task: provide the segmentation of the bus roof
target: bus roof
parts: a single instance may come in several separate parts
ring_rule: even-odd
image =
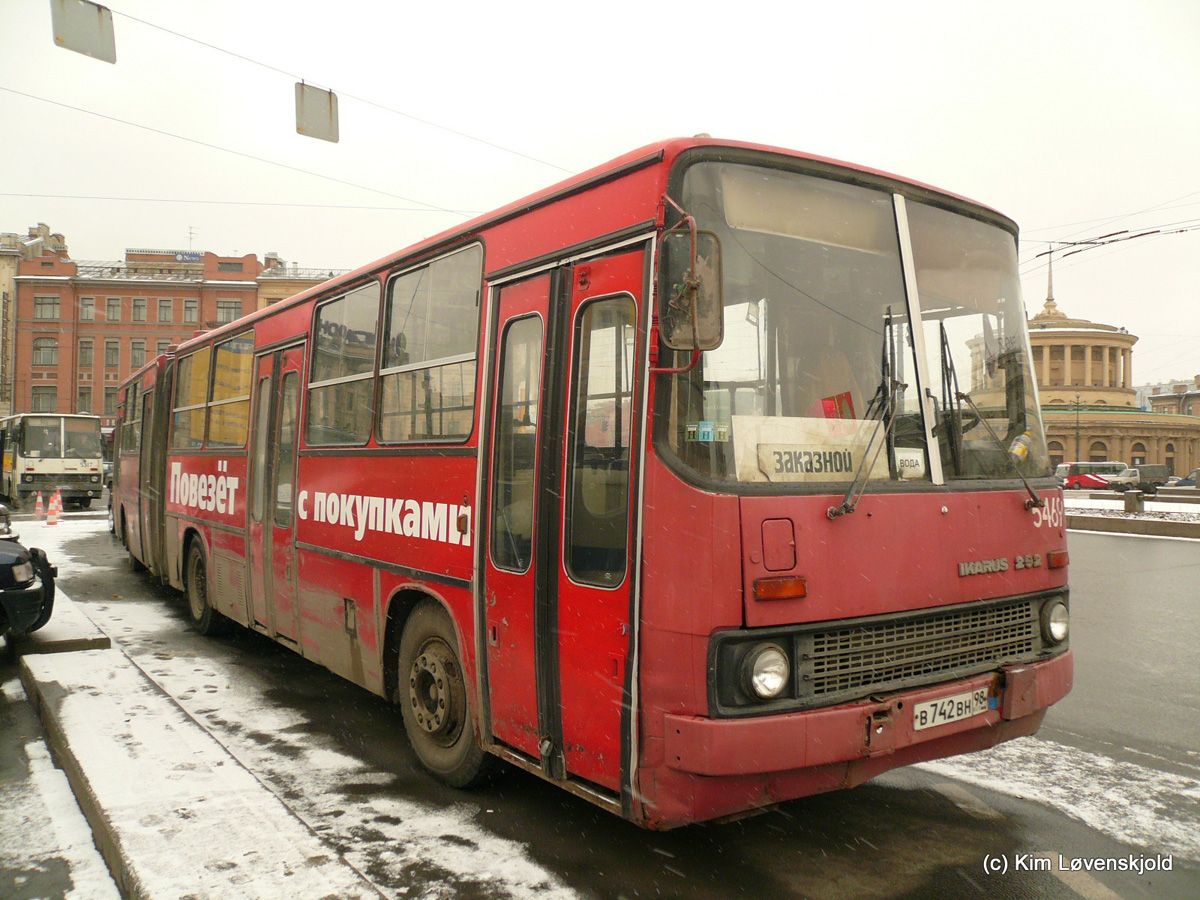
[[[1015,233],[1017,224],[997,210],[973,200],[917,181],[880,170],[835,159],[767,145],[705,137],[667,139],[636,149],[499,208],[403,248],[332,279],[313,286],[298,294],[181,342],[175,353],[184,353],[194,345],[240,331],[252,323],[313,298],[348,287],[410,258],[417,258],[441,246],[448,246],[475,233],[552,201],[646,166],[665,163],[669,166],[684,152],[706,148],[777,155],[867,176],[903,187],[957,201],[1004,223]]]

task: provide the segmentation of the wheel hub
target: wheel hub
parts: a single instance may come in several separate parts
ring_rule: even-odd
[[[456,716],[453,694],[453,664],[441,656],[434,647],[421,652],[414,661],[410,672],[408,693],[414,716],[419,727],[431,735],[441,735],[451,728]]]

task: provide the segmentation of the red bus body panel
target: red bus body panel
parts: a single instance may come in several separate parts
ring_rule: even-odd
[[[646,366],[654,291],[651,264],[670,167],[686,151],[716,145],[738,151],[768,151],[828,168],[838,163],[755,145],[690,139],[649,146],[185,343],[177,357],[239,333],[253,335],[257,377],[267,380],[280,346],[303,356],[291,545],[249,554],[251,540],[267,547],[266,527],[249,528],[251,456],[259,404],[254,390],[247,448],[166,453],[163,507],[167,534],[163,578],[182,589],[184,556],[192,540],[203,546],[218,610],[382,696],[396,694],[398,640],[408,613],[421,598],[439,602],[452,617],[478,736],[485,748],[641,824],[658,829],[743,812],[804,795],[857,784],[895,766],[981,748],[1036,731],[1047,708],[1071,688],[1071,653],[817,709],[725,718],[713,711],[711,651],[719,632],[788,627],[946,607],[1067,588],[1066,568],[1048,569],[1049,554],[1066,548],[1061,491],[1040,491],[1046,506],[1027,510],[1022,489],[969,490],[956,486],[863,495],[855,512],[832,520],[825,514],[842,496],[735,495],[690,484],[658,456],[650,426],[656,385]],[[559,316],[560,369],[546,368],[542,404],[557,402],[559,431],[539,446],[539,468],[557,446],[562,473],[570,466],[568,414],[576,312],[608,292],[631,295],[636,311],[637,358],[625,581],[605,588],[581,584],[566,571],[561,536],[566,490],[562,480],[537,502],[555,507],[538,523],[554,529],[543,585],[551,615],[534,612],[535,577],[499,569],[487,554],[490,403],[494,403],[502,316]],[[472,434],[465,441],[381,447],[372,436],[363,447],[309,447],[305,439],[315,306],[375,279],[385,289],[391,277],[475,240],[485,248]],[[996,702],[982,714],[918,731],[913,726],[913,705],[982,689]],[[255,609],[254,590],[282,577],[294,578],[293,635]],[[121,456],[113,509],[132,521],[139,506],[137,458]],[[807,595],[786,600],[756,600],[757,579],[803,577]],[[1021,557],[1030,565],[980,568],[975,562]],[[152,384],[164,362],[132,378]],[[132,526],[124,534],[132,550],[141,538]],[[547,708],[558,732],[544,732]],[[169,410],[158,439],[168,440]]]

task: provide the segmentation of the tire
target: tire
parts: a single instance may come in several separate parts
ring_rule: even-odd
[[[190,544],[185,565],[185,588],[188,605],[189,618],[194,630],[202,635],[209,636],[221,634],[226,630],[228,620],[212,607],[208,597],[207,584],[207,566],[204,553],[197,539]]]
[[[49,622],[53,612],[55,595],[55,578],[46,554],[40,548],[32,548],[30,552],[39,575],[42,581],[44,592],[43,605],[38,618],[30,628],[29,632],[37,631]]]
[[[83,498],[77,501],[78,509],[82,510],[86,510],[90,508],[92,502],[92,498]]]
[[[451,619],[438,603],[424,599],[413,611],[404,627],[398,655],[398,682],[397,695],[407,736],[422,766],[446,784],[458,788],[474,787],[489,781],[497,760],[484,752],[476,737],[474,720]]]

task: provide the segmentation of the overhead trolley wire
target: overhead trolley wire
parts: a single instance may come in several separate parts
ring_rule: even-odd
[[[442,210],[428,207],[406,206],[401,207],[364,205],[253,201],[151,197],[129,197],[11,192],[0,192],[0,197],[15,197],[33,199],[90,200],[110,202],[167,203],[207,205],[225,205],[267,207],[278,207],[312,209],[329,209],[363,211],[396,212],[443,212]],[[465,216],[476,216],[482,214],[483,210],[453,210],[454,213]]]
[[[316,172],[193,138],[101,113],[20,91],[0,85],[0,90],[55,106],[169,137],[207,148],[217,150],[298,173],[315,177],[346,186],[363,190],[411,203],[415,203],[432,211],[444,212],[465,217],[467,214],[423,201]]]
[[[335,91],[339,97],[344,97],[411,120],[506,153],[570,174],[577,174],[577,172],[547,161],[491,141],[388,106],[384,104],[340,90]],[[288,77],[294,80],[315,83],[296,74],[252,58],[128,14],[113,10],[113,14],[215,51],[229,55],[242,61]]]

